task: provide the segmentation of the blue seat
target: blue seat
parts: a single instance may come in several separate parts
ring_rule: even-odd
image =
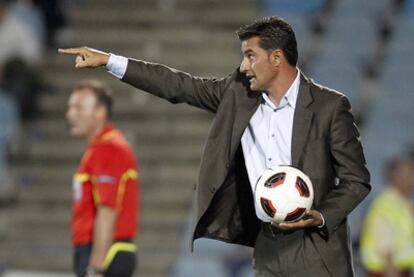
[[[395,31],[389,46],[388,56],[386,61],[388,66],[396,66],[411,67],[414,63],[414,57],[413,53],[414,45],[414,16],[403,15],[396,20],[396,26]]]
[[[348,17],[361,18],[368,18],[373,20],[377,19],[382,15],[389,9],[392,0],[378,0],[374,1],[370,0],[347,0],[345,1],[337,1],[333,14],[333,18],[335,19]]]
[[[295,33],[298,45],[299,57],[301,53],[309,51],[312,44],[312,37],[310,19],[309,15],[304,15],[299,13],[285,12],[281,12],[276,15],[286,20],[292,27]]]
[[[321,46],[321,53],[325,53],[327,55],[331,55],[339,52],[341,55],[345,55],[348,59],[352,59],[356,62],[362,58],[366,58],[370,56],[375,48],[378,38],[378,30],[375,22],[365,17],[360,18],[352,16],[339,19],[333,17],[328,24],[327,31]]]
[[[324,0],[309,0],[305,1],[301,0],[263,0],[262,5],[262,10],[264,14],[271,15],[276,15],[282,12],[292,12],[311,13],[315,12],[322,8],[325,2]]]
[[[410,15],[412,16],[414,13],[414,0],[407,0],[405,1],[404,12],[405,14]]]
[[[407,115],[411,114],[414,107],[414,79],[413,75],[414,73],[412,64],[405,66],[399,64],[393,63],[391,58],[389,62],[384,64],[384,70],[380,76],[381,78],[378,83],[376,104],[383,106],[384,112],[390,111],[393,115],[397,115],[403,112]],[[412,120],[411,116],[405,120]],[[384,108],[388,106],[388,110]]]
[[[395,0],[378,0],[374,1],[370,0],[360,0],[361,5],[361,9],[365,10],[368,16],[375,19],[381,18],[387,11],[389,11],[394,1]]]
[[[366,142],[365,147],[368,163],[371,169],[373,182],[380,183],[383,177],[381,174],[384,165],[387,160],[396,156],[401,156],[414,143],[414,119],[413,115],[414,101],[414,86],[413,67],[402,67],[397,64],[385,64],[377,86],[376,95],[367,119],[363,134],[363,137]]]
[[[335,59],[341,55],[338,54],[328,59],[321,60],[316,62],[311,69],[310,77],[314,79],[315,82],[328,87],[336,90],[346,95],[349,99],[353,107],[356,108],[359,102],[360,98],[360,90],[361,74],[358,67],[354,64],[340,61]]]

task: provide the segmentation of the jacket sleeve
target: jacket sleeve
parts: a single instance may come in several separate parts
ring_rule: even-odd
[[[353,117],[350,104],[348,100],[345,96],[341,96],[337,102],[332,119],[330,134],[330,149],[334,168],[339,181],[333,190],[329,192],[317,210],[321,212],[324,217],[326,223],[326,227],[329,234],[336,230],[339,225],[347,216],[367,195],[371,189],[370,180],[370,176],[367,167],[360,139],[360,136]]]
[[[122,81],[123,81],[137,88],[167,100],[172,103],[186,103],[210,112],[215,113],[217,110],[227,86],[231,81],[231,76],[219,79],[209,78],[204,78],[196,77],[184,72],[159,64],[142,61],[133,59],[129,59],[127,69]]]

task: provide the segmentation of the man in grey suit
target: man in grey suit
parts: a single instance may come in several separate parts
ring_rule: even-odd
[[[357,128],[354,121],[349,102],[343,94],[319,85],[309,79],[296,67],[298,56],[295,34],[288,23],[278,17],[262,18],[241,28],[237,33],[242,43],[241,47],[243,58],[240,67],[227,77],[221,79],[201,78],[165,66],[106,53],[85,47],[59,50],[63,53],[76,55],[76,68],[105,66],[109,72],[133,86],[174,103],[187,103],[215,114],[215,119],[210,130],[203,153],[198,182],[195,188],[196,198],[192,240],[203,237],[254,247],[254,265],[256,276],[344,276],[353,276],[352,257],[346,216],[363,200],[370,190],[369,176]],[[279,164],[288,164],[298,168],[310,177],[314,185],[315,197],[312,209],[308,211],[303,219],[292,223],[284,223],[274,226],[256,212],[253,196],[254,186],[261,173],[267,168]]]

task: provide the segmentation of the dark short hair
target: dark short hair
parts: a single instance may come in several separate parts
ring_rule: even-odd
[[[243,41],[247,40],[253,37],[259,37],[260,41],[259,46],[269,52],[279,49],[282,50],[289,64],[293,66],[296,66],[298,59],[297,41],[296,40],[295,34],[290,24],[281,18],[275,16],[259,19],[248,25],[241,27],[236,33],[240,40]]]
[[[85,89],[89,90],[93,93],[96,98],[98,106],[99,105],[101,105],[105,107],[107,111],[107,116],[109,120],[110,118],[111,120],[113,111],[112,112],[113,106],[112,91],[103,82],[96,80],[84,80],[77,83],[74,88],[73,91],[81,90]]]
[[[404,157],[400,157],[391,159],[386,163],[385,168],[385,176],[388,181],[390,181],[393,176],[393,173],[394,175],[396,170],[397,170],[402,166],[408,163],[414,165],[414,164],[413,160],[409,157],[408,157],[402,156]]]

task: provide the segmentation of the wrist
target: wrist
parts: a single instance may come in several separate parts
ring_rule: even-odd
[[[88,277],[103,276],[104,272],[104,269],[102,268],[100,268],[89,265],[88,267],[87,265],[86,272],[86,276]]]
[[[325,225],[325,220],[323,215],[321,215],[323,214],[319,212],[320,220],[319,225],[317,225],[317,228],[323,228]]]
[[[103,59],[104,63],[104,67],[105,66],[108,64],[109,60],[109,56],[111,56],[111,54],[107,53],[105,53],[104,60]]]
[[[105,53],[104,52],[103,57],[102,61],[104,67],[105,66],[107,65],[109,61],[110,53]]]

